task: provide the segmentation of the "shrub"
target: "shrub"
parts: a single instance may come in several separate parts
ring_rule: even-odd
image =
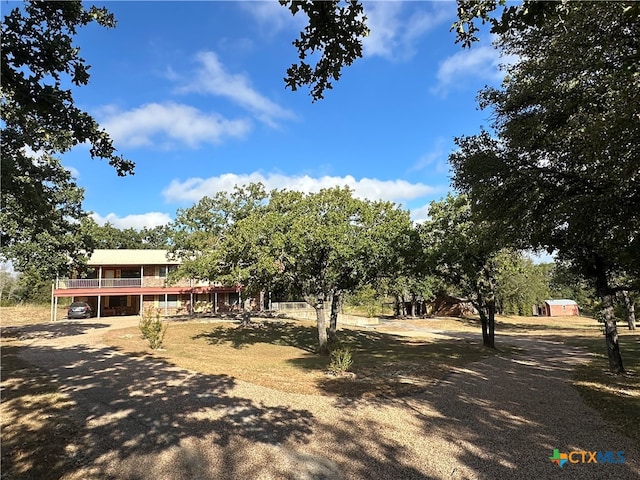
[[[352,350],[347,347],[339,347],[332,350],[330,354],[331,360],[328,368],[329,372],[337,376],[342,375],[349,371],[353,363],[353,359]]]
[[[143,314],[139,323],[139,327],[143,337],[148,341],[150,348],[154,349],[158,349],[162,347],[167,328],[167,325],[162,322],[159,311],[149,308],[144,310]]]

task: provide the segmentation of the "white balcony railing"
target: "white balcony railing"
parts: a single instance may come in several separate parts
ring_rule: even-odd
[[[138,278],[113,278],[91,279],[70,279],[66,278],[58,279],[56,289],[84,289],[107,288],[120,288],[125,287],[130,288],[151,287],[166,287],[166,279],[155,277],[144,277],[144,279]],[[169,285],[175,287],[193,288],[204,287],[221,287],[224,285],[219,282],[213,282],[183,279]]]
[[[59,289],[72,289],[95,288],[110,288],[133,287],[142,287],[142,279],[138,278],[104,278],[102,279],[59,279],[57,287]]]

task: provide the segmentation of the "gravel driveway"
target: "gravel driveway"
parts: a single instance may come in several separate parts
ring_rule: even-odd
[[[639,451],[633,441],[618,434],[582,401],[569,382],[572,367],[589,358],[585,352],[546,341],[527,339],[508,339],[524,348],[525,354],[511,358],[493,357],[452,372],[423,395],[398,399],[348,400],[317,396],[293,395],[241,382],[225,376],[195,374],[153,357],[124,355],[98,342],[105,329],[135,324],[138,320],[116,318],[50,324],[21,328],[31,343],[20,353],[24,359],[49,371],[76,403],[69,413],[84,433],[67,450],[77,466],[65,479],[249,479],[529,479],[640,479]],[[568,463],[561,469],[549,459],[555,448],[564,454],[573,451],[624,451],[626,460],[623,464]]]

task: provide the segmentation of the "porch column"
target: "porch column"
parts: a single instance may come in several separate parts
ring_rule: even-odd
[[[193,307],[194,295],[192,290],[190,293],[190,300],[189,315],[193,315],[194,309]]]
[[[218,309],[218,291],[214,292],[214,314],[217,313]]]
[[[98,319],[101,318],[101,295],[98,295],[97,298],[97,317]]]
[[[165,316],[168,316],[168,294],[166,293],[164,294],[165,312]]]
[[[54,293],[55,285],[57,285],[53,282],[52,281],[51,296],[51,300],[50,304],[51,306],[50,317],[51,321],[55,321],[55,320],[54,311],[55,313],[54,305],[54,301],[55,297]],[[56,283],[57,283],[57,277],[56,279]]]
[[[139,312],[139,316],[142,317],[143,315],[143,294],[140,294]]]
[[[102,266],[100,266],[99,269],[99,279],[98,277],[99,282],[98,284],[98,288],[101,288],[102,272]]]
[[[141,265],[140,268],[140,286],[143,287],[143,277],[144,279],[143,272],[143,265]],[[142,309],[142,294],[141,297],[140,309]]]

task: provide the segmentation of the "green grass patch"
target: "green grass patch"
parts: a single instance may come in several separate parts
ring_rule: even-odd
[[[574,345],[585,347],[594,354],[594,358],[586,365],[578,367],[574,373],[574,383],[585,402],[600,413],[605,419],[613,424],[624,434],[632,438],[640,445],[640,333],[621,332],[620,339],[620,345],[624,366],[626,370],[626,374],[616,375],[609,372],[605,341],[603,335],[596,338],[576,338],[569,342]]]

